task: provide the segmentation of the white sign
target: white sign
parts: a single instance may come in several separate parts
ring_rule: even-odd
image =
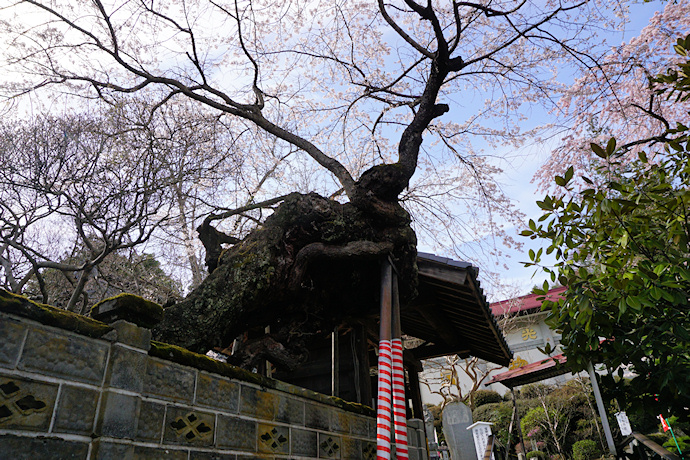
[[[616,418],[618,422],[621,433],[624,436],[628,436],[632,434],[632,430],[627,414],[623,411],[622,411],[615,414]]]
[[[466,428],[472,431],[473,436],[478,460],[483,460],[487,448],[489,436],[492,434],[491,427],[492,423],[488,422],[477,422]],[[493,452],[490,460],[494,460]]]

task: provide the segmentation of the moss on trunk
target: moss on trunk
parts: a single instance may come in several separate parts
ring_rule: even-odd
[[[397,202],[387,204],[389,211],[384,219],[378,214],[366,213],[349,204],[341,204],[314,194],[303,195],[295,193],[290,195],[262,225],[240,242],[221,254],[217,269],[182,302],[166,309],[164,321],[153,330],[155,339],[199,352],[228,345],[240,334],[253,328],[271,326],[271,335],[288,349],[304,349],[310,338],[328,333],[348,318],[372,314],[378,311],[379,283],[379,261],[390,252],[400,274],[401,298],[408,298],[416,293],[416,237],[410,226],[410,217]]]

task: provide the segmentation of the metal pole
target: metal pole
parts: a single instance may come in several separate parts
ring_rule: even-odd
[[[332,341],[331,346],[332,368],[332,375],[331,390],[332,396],[339,396],[339,326],[336,326],[333,331],[331,335]]]
[[[515,412],[516,420],[517,427],[520,440],[521,447],[523,455],[526,455],[527,450],[525,444],[521,427],[521,421],[517,409],[517,398],[515,392],[514,387],[509,388],[511,391],[513,404]]]
[[[603,402],[598,384],[597,377],[592,364],[590,360],[588,364],[588,370],[597,406],[602,423],[610,453],[615,457],[617,454],[606,412]]]

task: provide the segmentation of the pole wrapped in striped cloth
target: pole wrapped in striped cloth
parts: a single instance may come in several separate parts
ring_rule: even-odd
[[[391,425],[392,420],[391,416],[392,402],[392,367],[391,344],[390,340],[381,340],[379,344],[378,371],[378,390],[377,413],[377,460],[390,460],[391,456]]]
[[[392,338],[392,373],[393,407],[396,455],[398,460],[408,460],[408,449],[407,428],[406,415],[407,417],[405,390],[405,380],[403,360],[403,348],[401,338]]]

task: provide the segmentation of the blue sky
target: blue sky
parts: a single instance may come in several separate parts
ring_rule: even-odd
[[[549,142],[539,145],[529,145],[519,150],[510,164],[502,164],[504,171],[501,181],[508,196],[515,200],[520,210],[525,213],[527,219],[536,219],[542,214],[535,202],[543,197],[545,193],[537,190],[537,186],[531,180],[540,165],[547,159],[550,152]],[[493,266],[488,268],[494,271],[498,271],[502,282],[513,287],[518,295],[527,294],[534,285],[543,283],[547,275],[534,269],[524,267],[521,263],[529,260],[528,253],[529,249],[537,250],[541,245],[540,241],[516,236],[523,228],[514,228],[509,231],[526,245],[520,250],[505,250],[507,256],[503,261],[508,267]],[[625,32],[614,34],[611,44],[626,42],[638,35],[648,22],[655,12],[663,9],[664,3],[656,1],[647,3],[641,2],[630,5],[630,22]],[[491,301],[504,300],[501,293],[485,292]],[[536,112],[537,118],[533,120],[535,125],[542,122]],[[480,265],[480,283],[482,281]],[[545,261],[549,260],[545,255]],[[554,143],[558,140],[553,138]]]

